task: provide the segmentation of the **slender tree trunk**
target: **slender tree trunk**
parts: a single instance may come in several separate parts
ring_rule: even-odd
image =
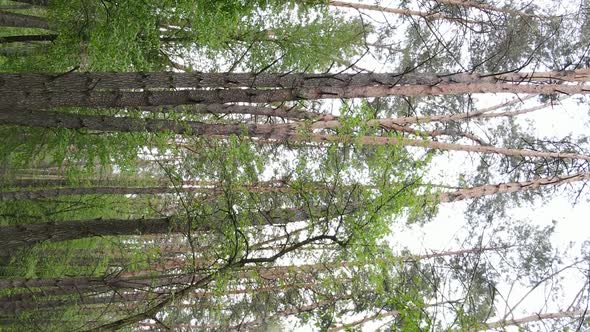
[[[307,120],[328,119],[332,116],[302,110],[297,107],[269,107],[245,105],[221,104],[208,104],[206,105],[193,105],[169,107],[138,107],[137,109],[141,111],[154,112],[168,112],[172,111],[182,113],[213,114],[237,114],[258,116],[265,117],[279,117],[284,119],[301,120]]]
[[[581,173],[576,175],[566,176],[560,176],[541,178],[532,181],[514,182],[495,184],[462,189],[448,193],[441,193],[438,197],[438,201],[443,202],[451,202],[482,197],[483,196],[505,193],[510,193],[536,189],[544,187],[560,185],[590,179],[590,173]]]
[[[529,316],[519,318],[502,320],[492,322],[483,324],[483,328],[473,329],[471,331],[481,331],[502,328],[509,326],[518,326],[533,322],[537,322],[545,320],[550,320],[566,318],[579,318],[584,319],[584,315],[589,313],[585,310],[578,310],[574,311],[563,311],[550,313],[536,314]]]
[[[38,35],[30,35],[10,36],[0,37],[0,43],[7,43],[24,42],[47,41],[52,41],[56,39],[58,35],[50,34],[42,34]]]
[[[63,196],[80,195],[138,195],[188,193],[216,195],[223,193],[219,182],[201,181],[188,181],[182,184],[190,185],[190,187],[184,186],[170,187],[172,186],[150,187],[124,187],[120,186],[88,187],[58,188],[9,191],[0,191],[0,201],[47,199]],[[243,190],[253,193],[276,192],[295,192],[295,190],[289,187],[283,181],[264,181],[257,183],[243,186]],[[326,185],[321,184],[314,185],[314,188],[326,189]]]
[[[398,311],[392,310],[394,311],[383,312],[372,315],[350,323],[342,324],[341,326],[329,329],[328,332],[336,332],[344,330],[349,330],[354,327],[357,326],[362,325],[366,323],[377,319],[381,319],[391,317],[395,317],[399,315]]]
[[[429,140],[401,139],[390,137],[364,136],[356,138],[350,137],[349,140],[356,140],[361,143],[367,145],[394,145],[398,144],[406,146],[412,146],[431,149],[453,151],[471,152],[489,154],[495,154],[517,157],[573,159],[586,160],[590,161],[590,156],[586,155],[571,153],[550,152],[538,151],[523,149],[510,149],[484,145],[465,145],[449,143],[428,141]],[[331,135],[321,135],[317,134],[310,137],[311,140],[317,142],[340,142],[347,139],[342,137]]]
[[[439,13],[428,13],[428,12],[405,9],[388,7],[371,4],[355,3],[342,1],[330,0],[329,3],[330,6],[345,8],[349,8],[359,10],[364,10],[377,11],[379,12],[396,14],[406,16],[417,16],[425,19],[430,21],[439,20],[445,20],[453,22],[468,23],[486,23],[484,22],[480,22],[458,17],[451,16]]]
[[[0,302],[0,313],[4,315],[17,315],[25,311],[42,310],[58,310],[67,306],[79,308],[88,305],[104,304],[113,305],[124,303],[134,302],[147,300],[150,295],[144,292],[128,293],[116,292],[118,293],[99,296],[83,297],[75,299],[62,299],[42,301],[22,301]]]
[[[47,20],[41,17],[19,14],[4,11],[0,11],[0,26],[11,27],[34,28],[49,29],[49,25]]]
[[[528,17],[547,18],[544,16],[539,16],[535,14],[531,14],[518,10],[507,8],[500,8],[484,3],[475,1],[463,0],[433,0],[436,2],[444,4],[475,8],[485,12],[495,12],[507,14],[517,16]]]
[[[78,187],[74,188],[64,188],[42,189],[31,190],[9,191],[0,192],[0,201],[49,199],[62,196],[81,195],[138,195],[161,194],[184,192],[198,192],[204,188],[191,188],[181,187],[177,188],[171,187],[155,187],[143,188],[121,187]],[[205,192],[211,192],[211,189],[205,189]]]
[[[515,98],[507,102],[489,107],[467,112],[452,114],[448,114],[427,116],[414,116],[385,119],[379,119],[379,124],[385,126],[394,125],[405,126],[411,124],[419,124],[435,122],[450,122],[484,118],[507,117],[528,113],[548,107],[553,104],[548,103],[520,110],[499,112],[493,112],[499,109],[521,103],[536,96],[534,95],[530,95],[522,98]],[[570,97],[568,96],[559,98],[560,101]]]
[[[261,125],[257,124],[243,125],[208,124],[198,122],[178,122],[155,119],[135,119],[119,117],[99,116],[89,116],[57,112],[23,111],[12,113],[6,113],[0,112],[0,124],[28,126],[32,127],[53,128],[82,129],[104,131],[133,132],[170,132],[181,134],[209,136],[213,137],[233,135],[243,135],[262,138],[271,138],[279,141],[293,140],[297,141],[330,142],[339,142],[354,140],[367,145],[397,145],[412,146],[431,149],[496,154],[518,157],[553,158],[590,160],[590,156],[572,153],[547,152],[522,149],[512,149],[489,146],[481,146],[467,145],[412,139],[401,139],[393,137],[368,136],[358,137],[347,137],[323,134],[301,135],[297,133],[297,124]],[[314,124],[316,129],[323,127],[321,123]]]

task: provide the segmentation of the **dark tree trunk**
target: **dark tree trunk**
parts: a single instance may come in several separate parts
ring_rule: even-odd
[[[183,192],[196,191],[200,188],[184,188],[162,187],[148,187],[144,188],[140,187],[135,188],[131,187],[83,187],[81,188],[62,188],[44,189],[30,190],[10,191],[0,192],[0,201],[29,200],[55,198],[60,196],[83,195],[92,195],[96,194],[111,195],[129,195],[134,194],[138,195],[153,194],[159,194]]]
[[[262,125],[252,124],[248,125],[214,124],[208,124],[190,121],[184,122],[177,122],[168,120],[152,119],[137,119],[121,117],[99,116],[82,115],[59,112],[26,111],[8,113],[0,112],[0,124],[47,128],[83,129],[110,132],[150,132],[154,133],[169,132],[181,134],[211,136],[216,135],[248,135],[256,137],[279,138],[285,138],[293,134],[294,126],[289,124],[269,125]]]
[[[444,83],[437,85],[366,86],[354,87],[333,87],[278,89],[224,89],[164,91],[160,90],[130,91],[103,91],[89,90],[78,92],[26,91],[20,89],[2,90],[1,86],[6,84],[6,77],[0,76],[0,111],[40,110],[56,107],[72,107],[113,108],[152,106],[166,106],[200,104],[219,104],[243,102],[248,103],[266,103],[305,100],[381,97],[388,96],[412,96],[455,95],[477,93],[569,94],[590,94],[590,89],[585,85],[544,84],[482,83]]]
[[[170,232],[177,232],[183,230],[183,225],[175,221],[171,218],[162,218],[158,219],[103,219],[50,222],[46,222],[31,224],[23,224],[12,226],[6,226],[0,227],[0,250],[12,250],[20,247],[33,245],[45,241],[49,241],[53,242],[71,240],[97,236],[111,236],[130,235],[153,234],[164,234]]]
[[[38,35],[30,35],[10,36],[0,37],[0,43],[7,43],[24,42],[47,41],[52,41],[56,39],[58,35],[50,34],[42,34]]]
[[[48,6],[50,1],[51,0],[11,0],[17,2],[26,3],[31,5],[44,6]]]
[[[303,119],[316,120],[327,117],[324,114],[302,110],[297,107],[286,107],[288,106],[276,107],[255,106],[247,105],[223,104],[207,104],[205,105],[195,105],[164,107],[151,106],[143,107],[136,108],[141,111],[152,112],[179,112],[198,114],[237,114],[258,116],[265,117],[277,117],[285,119],[301,120]]]
[[[41,17],[19,14],[4,11],[0,11],[0,26],[12,27],[33,28],[49,29],[49,25],[47,20]]]

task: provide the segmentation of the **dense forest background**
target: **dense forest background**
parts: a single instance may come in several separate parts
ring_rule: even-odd
[[[566,109],[583,128],[588,128],[588,101],[590,74],[590,1],[516,1],[424,0],[369,1],[207,0],[0,0],[0,331],[289,331],[293,330],[344,331],[582,331],[589,330],[590,272],[590,226],[583,224],[573,226],[581,236],[573,240],[554,234],[560,222],[543,223],[540,210],[554,199],[567,200],[569,206],[587,206],[590,150],[587,133],[567,130],[544,132],[540,123],[560,122]],[[426,232],[438,242],[420,242],[418,231]],[[449,232],[458,222],[461,232]]]

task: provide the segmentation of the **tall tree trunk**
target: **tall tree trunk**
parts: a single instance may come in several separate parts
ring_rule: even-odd
[[[0,10],[19,10],[28,9],[32,8],[32,5],[26,4],[17,4],[19,5],[13,4],[15,5],[0,5]]]
[[[489,154],[494,154],[517,157],[546,158],[590,160],[590,156],[581,154],[537,151],[524,149],[514,149],[497,147],[484,145],[466,145],[431,141],[389,137],[367,136],[363,136],[357,138],[351,137],[347,140],[351,141],[355,140],[366,145],[401,145],[440,150],[470,152]],[[320,142],[340,142],[347,139],[342,137],[331,135],[325,135],[315,134],[310,137],[311,141]]]
[[[172,193],[197,191],[202,188],[191,188],[181,187],[177,188],[171,187],[155,187],[143,188],[121,187],[78,187],[76,188],[64,188],[42,189],[31,190],[9,191],[4,191],[0,192],[0,201],[26,200],[45,199],[54,198],[62,196],[79,195],[96,195],[100,194],[107,195],[129,195],[133,194],[137,195],[154,194],[161,194]]]
[[[360,10],[378,11],[379,12],[396,14],[406,16],[417,16],[430,21],[439,20],[445,20],[453,22],[468,23],[487,23],[483,22],[474,21],[464,18],[451,16],[439,13],[432,13],[421,11],[406,9],[388,7],[370,4],[357,3],[333,0],[329,0],[329,4],[330,6]]]
[[[233,88],[237,87],[248,88],[278,88],[287,89],[318,88],[342,88],[379,86],[384,87],[397,87],[405,85],[433,86],[442,84],[461,83],[466,84],[499,83],[545,83],[568,82],[585,82],[590,80],[590,69],[580,69],[569,71],[490,73],[367,73],[345,74],[307,74],[301,73],[281,74],[259,73],[225,73],[141,72],[90,72],[48,73],[0,73],[0,91],[9,91],[18,92],[22,91],[57,92],[81,92],[109,90],[148,89],[170,89]]]
[[[33,28],[49,29],[49,24],[47,20],[41,17],[19,14],[4,11],[0,11],[0,26],[10,27]]]
[[[0,43],[7,43],[24,42],[47,41],[52,41],[56,39],[58,35],[50,34],[41,34],[39,35],[26,35],[12,36],[8,36],[0,37]]]
[[[13,1],[30,4],[32,5],[43,6],[48,6],[50,1],[51,0],[13,0]]]
[[[507,8],[501,8],[490,5],[482,2],[466,0],[433,0],[436,2],[444,4],[475,8],[482,11],[487,12],[495,12],[507,14],[516,16],[529,17],[534,17],[543,18],[546,16],[539,16],[533,13],[531,14],[519,10]]]
[[[533,322],[539,322],[545,320],[552,320],[566,318],[572,318],[585,319],[584,315],[588,314],[588,310],[576,310],[574,311],[562,311],[550,313],[541,313],[519,318],[501,320],[488,323],[483,323],[482,328],[474,329],[470,331],[485,331],[493,329],[503,328],[509,326],[518,326]]]
[[[590,173],[581,173],[576,175],[566,176],[558,176],[542,178],[530,181],[504,183],[488,185],[462,189],[448,193],[441,193],[438,197],[438,201],[443,202],[451,202],[482,197],[483,196],[505,193],[510,193],[536,189],[544,187],[560,185],[590,179]]]
[[[4,226],[0,227],[0,247],[3,250],[10,250],[24,246],[30,246],[45,241],[49,241],[53,242],[71,240],[97,236],[114,236],[127,235],[158,234],[172,232],[177,232],[186,230],[186,225],[171,218],[160,218],[158,219],[103,219],[49,222],[43,222],[31,224],[21,224],[13,226]]]
[[[586,85],[544,84],[525,83],[521,84],[511,83],[443,83],[436,85],[365,86],[351,87],[288,88],[282,89],[231,89],[156,91],[108,91],[64,92],[46,92],[32,93],[28,91],[0,91],[2,98],[0,105],[0,111],[42,110],[54,107],[73,107],[110,108],[153,106],[186,105],[191,104],[218,104],[242,102],[249,103],[266,103],[305,100],[382,97],[389,96],[425,96],[488,93],[543,94],[590,94],[590,87]]]
[[[519,157],[552,158],[590,160],[590,156],[572,153],[548,152],[519,149],[512,149],[489,146],[481,146],[467,145],[412,139],[401,139],[393,137],[368,136],[356,137],[348,137],[323,134],[301,135],[297,133],[298,126],[294,124],[262,125],[256,124],[244,125],[206,124],[199,122],[178,122],[155,119],[137,119],[118,117],[77,115],[60,112],[23,111],[7,113],[0,112],[0,124],[15,125],[48,128],[82,129],[104,131],[133,132],[168,132],[200,136],[213,136],[244,135],[253,137],[270,138],[280,141],[288,140],[321,142],[340,142],[354,140],[367,145],[401,145],[432,149],[495,154]],[[316,128],[322,126],[317,123]]]
[[[190,225],[192,231],[207,231],[217,226],[217,224],[226,220],[225,214],[221,212],[208,219],[189,223],[179,221],[172,217],[153,219],[102,219],[41,222],[30,224],[20,224],[12,226],[0,226],[0,248],[7,251],[16,249],[23,246],[28,246],[47,241],[54,242],[78,239],[97,236],[114,236],[129,235],[162,234],[187,231]],[[251,225],[259,226],[270,225],[284,225],[295,222],[305,221],[313,217],[335,216],[323,207],[313,208],[307,207],[296,208],[284,208],[267,211],[246,212]],[[348,207],[335,215],[337,216],[355,211],[357,207]]]
[[[205,114],[235,114],[250,115],[264,117],[277,117],[285,119],[298,120],[308,120],[327,119],[332,116],[303,110],[297,107],[271,107],[244,105],[226,104],[207,104],[205,105],[194,105],[167,107],[138,107],[137,109],[141,111],[152,112],[171,112]]]
[[[385,126],[392,124],[403,126],[410,124],[419,124],[435,122],[447,122],[460,121],[474,119],[504,117],[509,117],[532,112],[552,106],[552,103],[547,103],[520,110],[497,112],[493,112],[499,109],[521,103],[536,96],[534,95],[530,95],[522,98],[515,98],[507,102],[496,105],[467,112],[453,114],[414,116],[402,117],[386,119],[379,119],[379,124]],[[565,96],[557,99],[560,101],[569,98],[569,96]]]

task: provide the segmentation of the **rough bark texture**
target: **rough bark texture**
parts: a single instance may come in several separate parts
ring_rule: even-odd
[[[121,118],[105,116],[85,116],[65,113],[33,111],[21,111],[23,112],[0,113],[0,124],[8,124],[34,127],[80,129],[104,131],[133,132],[170,132],[189,135],[216,136],[238,135],[263,138],[270,138],[281,141],[286,140],[324,142],[340,142],[347,139],[355,139],[366,145],[381,145],[398,144],[432,149],[497,154],[519,157],[557,158],[590,160],[590,156],[572,153],[548,152],[519,149],[510,149],[491,146],[467,145],[412,139],[400,139],[393,137],[365,136],[356,138],[332,135],[318,134],[300,136],[296,133],[298,128],[296,124],[284,124],[262,125],[256,124],[242,125],[208,124],[197,122],[186,122],[182,123],[166,120]]]
[[[7,250],[30,245],[45,241],[49,241],[53,242],[71,240],[89,237],[100,236],[137,235],[146,234],[158,234],[172,232],[177,232],[183,230],[182,224],[175,221],[171,218],[160,218],[158,219],[103,219],[49,222],[44,222],[32,224],[23,224],[12,226],[4,226],[0,227],[0,248]]]
[[[421,96],[490,93],[563,94],[590,94],[590,89],[589,85],[543,84],[484,83],[446,83],[435,85],[370,86],[348,87],[341,88],[337,87],[271,89],[222,89],[200,90],[156,91],[116,91],[60,92],[0,91],[1,102],[0,111],[33,110],[39,110],[55,107],[84,107],[101,108],[110,107],[114,108],[125,107],[181,105],[192,104],[220,104],[240,102],[253,103],[268,103],[303,100],[379,97],[392,96]]]
[[[178,112],[202,114],[237,114],[258,116],[265,117],[278,117],[286,119],[301,120],[307,119],[312,120],[332,118],[332,116],[303,110],[297,107],[288,107],[284,106],[280,107],[272,107],[245,105],[225,104],[207,104],[205,105],[194,105],[167,107],[138,107],[137,109],[141,111],[152,112]]]
[[[291,124],[263,125],[252,124],[240,125],[207,124],[199,122],[179,122],[155,119],[139,119],[104,116],[90,116],[56,112],[23,111],[7,113],[0,112],[0,124],[6,124],[35,127],[50,128],[83,129],[100,131],[133,132],[170,132],[179,134],[211,136],[216,135],[242,135],[260,137],[287,138],[295,127]]]
[[[338,88],[380,86],[389,87],[404,85],[435,85],[447,83],[499,83],[582,82],[590,80],[590,69],[581,69],[569,71],[532,72],[520,72],[497,74],[459,73],[425,74],[417,73],[368,73],[346,74],[312,74],[294,73],[290,74],[246,73],[203,73],[159,72],[97,72],[43,73],[8,73],[0,74],[0,91],[26,91],[80,92],[110,90],[146,89],[213,88],[282,88],[286,89],[307,88]]]
[[[49,29],[49,25],[47,20],[43,18],[34,16],[18,14],[4,11],[0,11],[0,26],[12,27],[33,28]]]
[[[438,200],[441,202],[451,202],[475,198],[502,193],[509,193],[537,189],[542,187],[559,185],[573,182],[582,181],[590,179],[590,173],[582,173],[577,175],[569,176],[541,178],[530,181],[494,184],[462,189],[449,193],[443,193],[438,196]]]

